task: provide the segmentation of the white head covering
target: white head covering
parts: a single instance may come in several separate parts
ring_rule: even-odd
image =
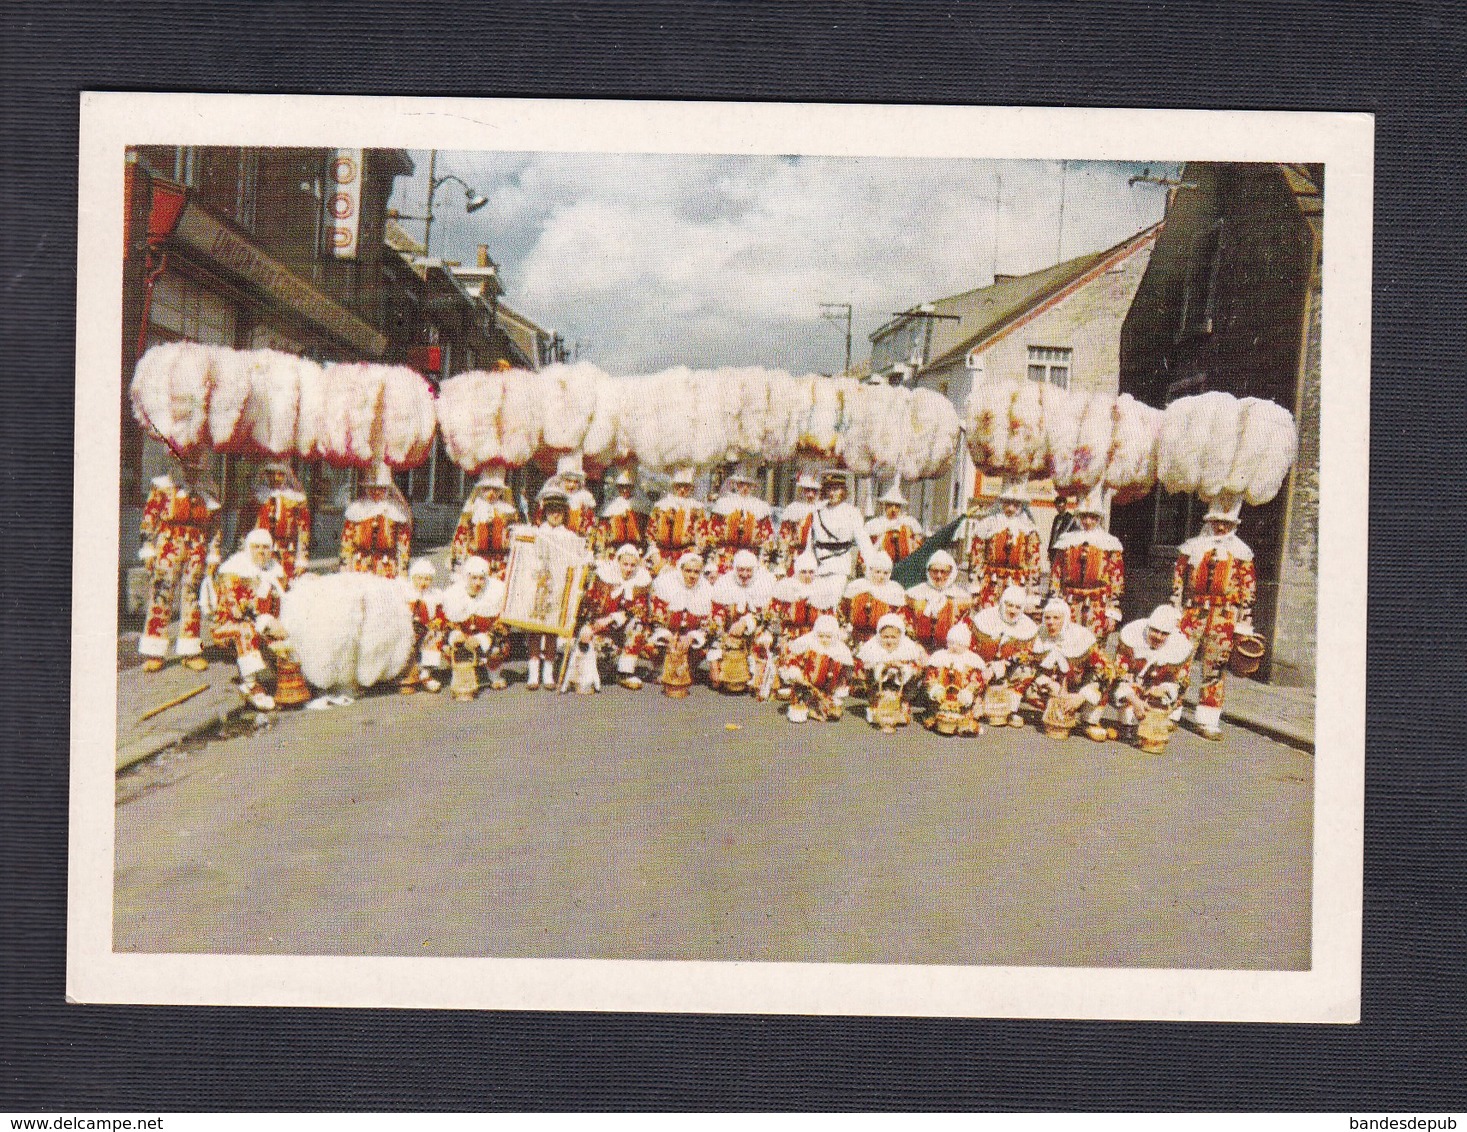
[[[268,549],[274,549],[274,541],[269,531],[263,528],[254,528],[245,536],[243,543],[245,547],[262,546]]]
[[[952,626],[948,631],[945,638],[946,643],[949,647],[960,646],[964,648],[971,646],[972,640],[971,630],[964,623],[959,623]]]
[[[876,627],[878,633],[882,630],[888,627],[894,627],[905,633],[906,623],[904,619],[901,615],[889,612],[879,618]]]
[[[690,485],[694,483],[695,477],[693,468],[688,466],[684,466],[676,469],[671,478],[671,483],[675,485],[684,484]]]
[[[736,569],[742,566],[758,569],[758,560],[757,556],[747,549],[741,549],[733,556],[732,565]]]
[[[1042,613],[1047,615],[1052,612],[1062,613],[1067,624],[1069,620],[1071,613],[1069,605],[1064,601],[1058,598],[1053,598],[1043,606]],[[1019,587],[1010,587],[1016,589]]]
[[[584,478],[584,472],[580,452],[574,452],[561,455],[557,462],[557,475],[564,476],[573,476]]]
[[[1028,593],[1024,588],[1016,585],[1010,585],[1004,589],[1000,597],[1000,605],[1007,603],[1016,604],[1022,613],[1028,602]]]
[[[1169,634],[1177,631],[1180,626],[1180,614],[1176,608],[1168,604],[1157,606],[1148,618],[1147,623],[1148,628]]]
[[[816,634],[839,634],[839,622],[832,614],[822,614],[815,619],[811,631]]]
[[[796,487],[802,489],[819,490],[821,483],[812,472],[802,472],[799,476],[796,482]]]
[[[1242,501],[1240,497],[1224,493],[1216,497],[1210,504],[1207,512],[1204,517],[1204,522],[1219,521],[1226,521],[1236,524],[1240,522]]]
[[[691,549],[685,551],[676,561],[676,565],[680,569],[686,565],[693,564],[701,568],[704,562],[703,556],[696,551]]]
[[[476,484],[476,488],[489,488],[506,489],[507,485],[502,470],[494,469],[483,474]]]
[[[927,571],[930,572],[935,567],[940,566],[945,567],[950,570],[956,570],[956,563],[951,554],[944,550],[939,550],[931,556],[927,564]]]
[[[466,577],[488,577],[490,572],[488,562],[483,557],[475,555],[467,558],[464,563],[463,570]]]
[[[891,571],[893,564],[890,555],[879,549],[874,551],[865,558],[865,564],[868,569],[875,568]]]
[[[819,563],[815,556],[809,552],[803,552],[794,559],[794,568],[797,573],[803,571],[818,572],[819,567]]]
[[[905,506],[908,501],[901,491],[899,478],[894,480],[888,490],[879,497],[878,502],[885,504],[889,503]]]
[[[1092,514],[1098,516],[1103,516],[1105,511],[1105,489],[1103,485],[1097,485],[1080,500],[1073,509],[1076,515]]]
[[[421,576],[436,577],[436,568],[433,562],[424,556],[413,561],[409,569],[409,577],[416,577]]]
[[[620,546],[615,553],[614,557],[618,560],[629,557],[638,561],[641,561],[641,552],[633,545],[629,543],[625,543]]]

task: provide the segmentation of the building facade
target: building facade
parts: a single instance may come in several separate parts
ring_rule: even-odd
[[[132,416],[127,392],[137,360],[154,344],[182,339],[243,349],[269,347],[326,360],[391,360],[391,343],[384,329],[394,300],[386,279],[386,203],[395,179],[412,171],[412,161],[400,150],[140,146],[128,149],[125,188],[122,370],[120,384],[121,459],[120,463],[121,561],[130,564],[137,545],[140,509],[150,480],[170,467],[167,449],[146,435]],[[304,462],[297,470],[319,516],[317,544],[328,538],[355,486],[350,473]],[[258,462],[240,457],[215,456],[213,474],[225,496],[226,536],[233,538],[239,502],[250,492]]]
[[[1269,645],[1262,676],[1278,683],[1306,686],[1314,681],[1318,514],[1323,166],[1194,162],[1186,165],[1171,192],[1164,228],[1122,330],[1120,389],[1158,407],[1186,395],[1212,390],[1270,399],[1294,412],[1301,440],[1297,462],[1279,495],[1267,506],[1244,507],[1240,535],[1255,551],[1260,586],[1254,623]],[[1167,589],[1177,545],[1200,529],[1203,505],[1194,496],[1170,495],[1158,487],[1149,497],[1116,511],[1111,525],[1127,546],[1129,616]]]
[[[120,609],[136,608],[144,580],[135,566],[141,508],[151,479],[171,467],[167,448],[146,435],[132,415],[128,392],[136,362],[152,345],[182,339],[241,349],[271,347],[322,361],[369,361],[411,365],[436,385],[458,373],[503,362],[535,369],[558,356],[559,338],[515,312],[500,313],[501,283],[484,246],[474,268],[424,256],[422,247],[389,215],[388,203],[396,179],[413,172],[410,158],[399,150],[140,146],[127,151],[124,251],[122,371],[120,375]],[[397,474],[397,483],[414,505],[416,545],[431,546],[448,541],[468,484],[439,443],[423,467]],[[297,473],[311,500],[316,553],[328,557],[339,538],[342,510],[358,491],[358,473],[313,461],[297,461]],[[246,457],[215,455],[212,472],[224,496],[226,540],[237,540],[240,505],[250,494],[260,461]]]
[[[1159,224],[1138,233],[1112,248],[1073,259],[1024,276],[997,275],[994,284],[928,303],[897,316],[872,334],[871,372],[889,381],[925,386],[947,396],[963,414],[974,379],[991,378],[1046,381],[1068,389],[1117,392],[1122,324],[1144,275],[1160,230]],[[977,473],[963,443],[948,474],[905,487],[913,513],[931,530],[952,521],[975,501],[981,506],[996,499],[1000,483]],[[1054,515],[1051,491],[1043,484],[1035,487],[1034,517],[1044,536]]]

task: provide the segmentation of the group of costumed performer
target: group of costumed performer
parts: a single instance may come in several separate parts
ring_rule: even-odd
[[[373,471],[359,498],[352,501],[344,510],[340,550],[340,563],[342,571],[369,574],[387,578],[405,578],[409,567],[412,529],[411,508],[392,479],[390,470],[382,464]]]
[[[1179,546],[1174,573],[1172,604],[1180,614],[1180,631],[1196,645],[1201,671],[1196,721],[1204,737],[1219,739],[1227,669],[1237,638],[1253,634],[1252,613],[1256,595],[1256,569],[1252,550],[1237,535],[1242,500],[1222,494],[1213,500],[1204,518],[1207,530]]]
[[[191,452],[180,458],[177,475],[164,474],[152,480],[140,523],[142,541],[138,555],[147,568],[149,585],[144,629],[138,645],[145,671],[154,672],[163,669],[168,652],[168,635],[176,607],[179,620],[174,652],[188,668],[201,671],[208,666],[202,655],[202,610],[199,598],[208,573],[221,561],[221,496],[206,474],[207,453]]]
[[[1001,594],[1010,586],[1019,586],[1033,602],[1039,597],[1041,578],[1041,542],[1039,532],[1027,508],[1029,497],[1025,479],[1014,477],[1005,477],[998,499],[998,511],[977,520],[972,526],[968,549],[969,572],[974,585],[973,600],[979,608],[996,605]]]
[[[1124,560],[1122,543],[1100,525],[1105,512],[1104,489],[1097,486],[1074,507],[1075,525],[1055,541],[1050,554],[1050,593],[1066,603],[1076,624],[1088,629],[1103,641],[1120,624],[1120,601],[1124,591]]]
[[[511,493],[502,471],[494,468],[481,476],[464,502],[450,545],[450,564],[456,570],[470,557],[476,556],[487,561],[492,576],[502,579],[506,576],[510,545],[510,529],[524,521],[511,499]]]
[[[275,556],[281,568],[285,585],[289,584],[307,568],[311,531],[311,512],[306,494],[289,463],[282,460],[272,460],[261,467],[250,507],[242,518],[240,530],[259,529],[271,534]]]

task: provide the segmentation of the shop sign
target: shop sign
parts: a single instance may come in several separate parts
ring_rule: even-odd
[[[334,257],[341,259],[357,259],[361,200],[363,153],[361,148],[337,148],[328,168],[325,205],[325,227]]]
[[[380,356],[388,345],[385,337],[252,244],[242,236],[195,204],[190,201],[172,234],[172,238],[203,253],[215,263],[253,284],[287,307],[333,335],[372,356]]]

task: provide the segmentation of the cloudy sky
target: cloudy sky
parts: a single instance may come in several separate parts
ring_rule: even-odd
[[[1089,162],[460,152],[439,151],[437,174],[455,173],[491,199],[486,207],[467,215],[459,186],[445,183],[436,196],[432,253],[471,264],[481,242],[500,266],[508,304],[580,345],[580,355],[615,373],[647,372],[670,365],[761,364],[797,372],[838,371],[843,363],[844,332],[819,317],[821,301],[854,304],[853,362],[869,356],[868,334],[900,308],[991,283],[993,273],[1023,273],[1114,244],[1161,218],[1166,190],[1126,181],[1144,165]],[[423,213],[429,154],[418,150],[414,177],[399,179],[392,205],[408,215]],[[1151,162],[1152,174],[1175,174],[1178,166]],[[403,222],[420,236],[421,223]]]

